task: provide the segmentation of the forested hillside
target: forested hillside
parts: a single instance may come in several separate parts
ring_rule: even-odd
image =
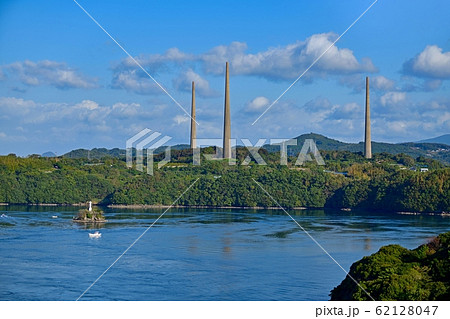
[[[296,158],[290,157],[287,166],[279,164],[279,154],[259,150],[268,165],[258,165],[253,161],[248,165],[241,165],[248,152],[245,148],[239,148],[237,152],[237,165],[230,165],[224,160],[209,161],[203,160],[200,166],[192,165],[192,155],[190,150],[172,151],[172,162],[160,169],[155,168],[153,176],[126,167],[124,159],[114,158],[93,159],[47,158],[35,157],[21,158],[12,155],[0,157],[0,202],[9,203],[41,204],[46,203],[69,204],[81,203],[90,200],[103,205],[114,204],[170,205],[195,179],[201,178],[179,201],[178,205],[225,206],[253,206],[270,207],[276,205],[258,186],[253,180],[258,182],[284,207],[320,207],[377,209],[388,211],[406,211],[435,212],[450,211],[450,169],[439,162],[425,158],[414,159],[405,155],[378,154],[371,160],[365,160],[361,154],[344,151],[321,151],[327,166],[321,166],[309,161],[303,166],[294,165]],[[426,167],[429,172],[419,172],[420,167]],[[212,153],[214,149],[210,148],[202,151]],[[155,159],[155,163],[162,159],[161,155]]]
[[[362,259],[351,266],[350,275],[377,301],[397,300],[420,301],[449,300],[450,296],[450,231],[440,235],[428,243],[413,250],[409,250],[398,245],[391,245],[383,247],[376,253]],[[369,296],[359,288],[351,278],[347,276],[343,282],[331,291],[331,300],[371,300]]]

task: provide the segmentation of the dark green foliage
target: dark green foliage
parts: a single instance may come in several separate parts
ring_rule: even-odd
[[[450,300],[450,232],[440,235],[432,241],[413,250],[409,250],[398,245],[391,245],[383,247],[376,253],[353,264],[350,269],[350,275],[377,301],[394,300],[409,300],[413,301],[428,300]],[[342,283],[331,291],[331,300],[370,300],[369,296],[348,276],[342,282]]]
[[[99,159],[107,157],[113,157],[120,158],[125,157],[125,150],[120,149],[116,148],[109,150],[105,148],[95,148],[91,150],[81,149],[73,150],[63,155],[63,157],[70,158],[82,158]]]
[[[396,170],[392,171],[388,168],[381,171],[374,167],[357,167],[353,166],[352,169],[355,178],[343,187],[333,194],[327,203],[328,207],[356,207],[383,210],[411,211],[424,212],[441,212],[450,210],[450,169],[441,169],[425,173],[413,172],[406,170]]]
[[[32,204],[45,203],[71,204],[76,203],[85,202],[91,199],[96,200],[102,199],[113,191],[114,187],[108,177],[98,171],[103,170],[99,167],[91,167],[85,166],[80,162],[57,159],[39,158],[28,158],[24,159],[10,156],[0,157],[0,202]]]
[[[283,207],[312,207],[357,208],[404,211],[437,212],[450,211],[450,169],[433,160],[422,158],[416,160],[406,155],[376,154],[372,160],[365,160],[362,154],[345,151],[322,151],[326,164],[325,168],[308,161],[302,166],[295,166],[296,157],[288,157],[288,166],[279,164],[279,153],[271,153],[265,150],[258,151],[268,165],[262,166],[252,161],[247,165],[241,164],[250,153],[246,148],[237,148],[237,165],[229,165],[226,160],[209,161],[202,159],[201,165],[192,165],[192,150],[173,150],[171,162],[160,170],[155,164],[164,158],[164,154],[155,155],[154,176],[127,168],[123,159],[109,157],[98,159],[45,158],[39,157],[20,158],[13,155],[0,157],[0,202],[31,204],[51,203],[62,204],[72,204],[92,200],[103,205],[114,204],[170,205],[196,178],[200,180],[176,204],[181,205],[204,206],[278,206],[260,188],[254,181],[260,183]],[[431,170],[425,173],[409,170],[409,166],[422,168],[425,164]],[[201,150],[205,153],[214,154],[217,150],[211,147]]]

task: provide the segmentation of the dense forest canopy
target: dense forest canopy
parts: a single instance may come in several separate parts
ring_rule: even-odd
[[[450,212],[450,168],[438,161],[423,157],[413,158],[404,154],[393,155],[385,153],[375,154],[373,159],[367,160],[361,154],[348,151],[320,151],[326,166],[309,161],[301,166],[295,165],[297,156],[288,156],[288,165],[280,165],[280,153],[260,149],[259,153],[268,165],[259,165],[253,160],[247,165],[241,165],[250,152],[245,148],[237,148],[236,165],[229,165],[227,160],[206,161],[203,157],[201,165],[192,165],[192,150],[172,150],[171,162],[158,170],[157,161],[163,160],[164,154],[156,155],[153,176],[127,167],[124,157],[106,157],[98,159],[57,157],[47,158],[36,156],[21,158],[12,154],[0,157],[0,203],[39,204],[51,203],[62,204],[75,204],[91,200],[102,205],[115,204],[170,205],[195,179],[201,178],[179,201],[177,205],[214,206],[252,206],[271,207],[276,205],[256,184],[253,179],[260,183],[282,205],[288,208],[301,207],[363,208],[393,211]],[[215,153],[215,147],[202,149],[203,153]],[[420,172],[420,168],[427,168],[427,172]]]
[[[413,250],[409,250],[398,245],[383,246],[378,252],[353,264],[350,269],[350,274],[376,301],[398,300],[421,301],[450,300],[450,231],[440,235],[428,243]],[[331,291],[331,300],[371,300],[369,296],[348,276],[342,282],[342,283]]]

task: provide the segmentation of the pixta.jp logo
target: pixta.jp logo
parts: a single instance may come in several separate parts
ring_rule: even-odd
[[[126,141],[126,164],[130,169],[133,165],[133,149],[136,149],[136,170],[143,172],[144,150],[146,150],[146,160],[147,158],[146,169],[148,175],[153,175],[154,160],[153,162],[154,151],[165,144],[167,142],[173,138],[169,136],[163,136],[162,138],[158,139],[162,134],[158,132],[152,132],[150,129],[146,128],[141,131]],[[171,154],[171,149],[169,145],[165,149],[165,158],[157,164],[159,169],[170,162]]]
[[[158,170],[171,161],[171,147],[166,145],[164,150],[158,149],[173,138],[169,136],[160,137],[162,134],[146,128],[141,131],[126,141],[126,163],[129,168],[133,167],[133,152],[135,149],[136,155],[136,170],[144,172],[144,156],[146,159],[146,173],[153,176],[154,168],[154,155],[156,151],[159,153],[165,152],[165,158],[157,164]],[[280,165],[288,165],[288,146],[297,146],[298,141],[295,139],[260,139],[253,145],[249,139],[242,138],[240,141],[250,154],[239,165],[249,165],[252,157],[258,165],[267,165],[261,156],[258,151],[269,142],[269,145],[279,147],[280,157]],[[195,139],[195,147],[192,153],[193,165],[201,165],[201,155],[207,160],[218,160],[223,159],[223,155],[221,147],[223,139]],[[326,165],[313,139],[306,139],[303,144],[294,165],[302,166],[307,161],[314,161],[319,165]],[[233,148],[231,154],[231,158],[228,158],[229,165],[233,165],[237,164],[236,157],[236,151],[237,139],[230,139],[230,144]],[[201,147],[203,146],[217,146],[217,154],[201,154]]]

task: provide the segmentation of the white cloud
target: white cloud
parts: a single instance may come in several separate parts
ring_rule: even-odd
[[[163,90],[144,72],[140,68],[133,59],[127,57],[121,61],[112,68],[113,72],[113,77],[111,87],[117,89],[124,89],[128,91],[140,94],[164,94]],[[182,52],[177,48],[172,48],[161,54],[142,54],[133,58],[147,71],[147,72],[155,78],[158,73],[163,71],[166,72],[170,71],[170,64],[176,63],[175,64],[180,65],[186,62],[194,59],[194,55],[189,54]]]
[[[360,74],[353,74],[351,75],[347,75],[339,77],[339,83],[348,87],[352,89],[355,93],[359,93],[365,90],[365,77]],[[395,86],[395,81],[380,75],[370,77],[369,81],[371,91],[378,91],[382,92],[394,90]]]
[[[173,119],[174,122],[178,125],[182,123],[188,122],[190,118],[186,116],[180,115],[176,115]]]
[[[434,110],[447,110],[448,106],[448,105],[439,101],[430,101],[426,106],[427,109]]]
[[[401,91],[410,92],[429,92],[438,90],[441,87],[443,80],[437,79],[429,79],[431,78],[421,80],[420,78],[416,78],[411,76],[405,76],[402,78],[406,81],[401,89]]]
[[[370,87],[381,91],[388,91],[393,89],[395,85],[395,83],[394,81],[383,76],[375,76],[370,79]]]
[[[1,113],[0,119],[12,120],[18,116],[22,118],[26,118],[29,114],[33,113],[37,106],[35,102],[30,100],[25,100],[21,98],[9,97],[0,97],[0,115]]]
[[[217,46],[204,53],[196,54],[185,53],[176,48],[172,48],[163,54],[141,55],[134,58],[153,76],[159,72],[164,72],[168,73],[182,70],[179,76],[172,82],[175,88],[184,91],[189,91],[192,80],[198,82],[199,94],[206,97],[218,95],[210,87],[208,82],[200,75],[193,71],[195,65],[200,65],[205,74],[221,75],[224,71],[225,61],[229,61],[231,75],[242,75],[262,77],[266,79],[274,81],[295,79],[315,61],[324,52],[329,49],[302,79],[309,82],[315,77],[325,77],[329,75],[345,75],[358,74],[362,72],[377,72],[371,60],[367,58],[357,59],[351,50],[347,48],[339,48],[335,45],[329,48],[338,35],[331,32],[329,33],[315,34],[303,41],[299,41],[285,46],[274,47],[255,53],[248,53],[247,44],[242,42],[233,42],[228,45]],[[153,94],[162,92],[135,63],[131,58],[126,58],[112,68],[113,72],[112,88],[124,89],[141,94]]]
[[[189,134],[189,117],[182,114],[175,108],[153,101],[143,104],[118,102],[111,105],[104,105],[92,100],[83,100],[76,103],[43,103],[11,97],[0,97],[0,130],[8,135],[2,139],[1,148],[7,153],[13,151],[20,145],[26,152],[30,150],[30,145],[38,149],[68,150],[79,147],[123,147],[127,139],[146,127],[173,137],[173,143],[187,143]],[[333,103],[324,97],[318,97],[300,106],[294,101],[285,99],[278,102],[276,111],[271,110],[254,126],[249,125],[256,115],[251,112],[240,112],[232,113],[232,137],[245,137],[255,141],[259,138],[290,138],[304,133],[315,132],[337,139],[356,142],[362,140],[364,129],[364,107],[359,97],[356,102],[342,103]],[[422,102],[412,101],[389,92],[385,97],[387,106],[396,101],[400,107],[382,107],[381,98],[372,100],[372,134],[374,141],[399,141],[418,140],[424,136],[437,136],[450,130],[450,100],[441,99]],[[218,105],[209,99],[196,115],[200,125],[197,132],[199,138],[221,138],[223,126],[223,104]],[[247,107],[263,108],[270,102],[265,96],[259,96],[248,103]]]
[[[97,80],[89,78],[83,75],[76,70],[70,67],[65,63],[46,60],[35,62],[26,60],[22,62],[17,62],[7,65],[2,66],[2,70],[7,73],[12,79],[17,79],[22,83],[28,86],[33,86],[48,85],[53,86],[59,89],[78,88],[88,89],[98,87]]]
[[[447,111],[447,112],[442,113],[437,120],[437,124],[440,125],[444,126],[448,131],[450,128],[450,112]]]
[[[333,119],[362,119],[364,112],[364,108],[360,105],[358,103],[352,102],[353,103],[348,103],[341,106],[339,105],[333,107],[333,113],[331,113],[328,117],[328,118]]]
[[[115,103],[112,107],[112,109],[111,114],[118,117],[125,118],[129,118],[137,116],[141,113],[142,115],[143,111],[140,104],[136,103],[124,103],[118,102],[120,103]]]
[[[124,147],[127,139],[146,127],[156,131],[162,132],[173,137],[175,142],[185,142],[188,135],[188,117],[179,116],[179,110],[162,103],[157,100],[147,101],[142,104],[117,102],[108,105],[104,105],[94,100],[82,100],[75,103],[44,103],[12,97],[0,97],[0,126],[2,132],[8,133],[8,137],[0,144],[0,150],[15,151],[20,148],[25,152],[35,149],[45,151],[50,147],[54,150],[68,150],[80,147]],[[15,132],[20,136],[10,136],[9,132]],[[18,126],[24,129],[18,132]],[[212,124],[218,126],[217,122]]]
[[[178,78],[174,79],[173,84],[176,89],[187,92],[191,92],[192,85],[192,81],[196,82],[195,83],[195,91],[199,96],[206,97],[216,97],[220,94],[214,90],[210,88],[209,82],[191,69],[188,69],[180,74]]]
[[[347,138],[356,135],[362,121],[360,119],[363,115],[363,111],[356,103],[350,103],[342,105],[332,103],[327,99],[322,97],[318,97],[300,106],[294,101],[286,99],[278,101],[276,111],[272,110],[259,120],[255,126],[250,126],[251,120],[254,120],[254,114],[250,113],[240,113],[241,115],[232,125],[238,132],[234,134],[248,138],[259,138],[263,137],[272,138],[291,138],[306,133],[313,132],[326,135],[335,138]]]
[[[247,47],[246,43],[238,42],[234,42],[227,46],[224,45],[215,47],[208,52],[200,56],[200,60],[204,63],[205,71],[208,73],[219,74],[223,73],[224,61],[230,61],[231,73],[239,75],[249,75],[260,76],[272,80],[289,80],[294,79],[298,76],[318,58],[323,52],[327,50],[336,38],[338,36],[333,33],[322,33],[313,35],[304,41],[299,41],[282,47],[270,48],[265,51],[259,52],[254,54],[246,53]],[[359,62],[351,50],[344,48],[340,49],[333,45],[327,52],[307,74],[308,78],[314,75],[319,76],[324,76],[328,74],[346,74],[364,72],[373,72],[377,70],[369,59],[363,59]]]
[[[378,136],[377,140],[394,141],[409,141],[414,140],[413,135],[417,141],[425,137],[437,136],[450,131],[450,100],[440,100],[420,101],[408,101],[408,103],[400,102],[403,107],[390,108],[388,112],[375,106],[372,110],[372,118],[374,121],[372,136]]]
[[[75,107],[77,107],[83,109],[93,110],[98,108],[99,107],[98,103],[95,102],[90,100],[83,100],[82,102],[75,105]]]
[[[305,133],[314,132],[341,140],[356,142],[361,141],[364,136],[364,109],[363,100],[351,101],[347,103],[333,103],[324,97],[318,97],[299,106],[296,101],[285,99],[278,103],[276,111],[271,110],[254,126],[247,128],[254,118],[254,114],[241,112],[237,121],[232,122],[233,135],[249,137],[261,137],[274,136],[278,138],[290,138]],[[394,142],[418,140],[424,136],[437,136],[450,131],[450,100],[410,101],[406,93],[393,91],[384,95],[385,108],[381,102],[381,98],[375,98],[371,100],[372,124],[372,140]]]
[[[418,77],[440,79],[446,79],[450,78],[450,52],[443,52],[442,48],[435,45],[428,45],[424,50],[415,57],[411,59],[404,63],[403,68],[403,72],[408,75],[412,75]]]
[[[154,74],[159,71],[167,68],[167,63],[176,63],[181,64],[187,61],[195,59],[194,55],[185,53],[181,51],[177,48],[169,48],[165,53],[161,54],[142,54],[134,58],[138,63],[146,69],[152,74]],[[139,67],[133,59],[128,57],[119,62],[121,63],[112,68],[114,71],[131,70],[139,68]]]
[[[341,121],[351,119],[361,118],[363,114],[363,108],[358,104],[354,102],[348,103],[342,105],[338,104],[333,104],[326,98],[321,97],[317,97],[316,99],[306,102],[303,107],[310,115],[315,113],[315,117],[324,120],[336,120]]]
[[[89,125],[100,124],[109,120],[125,120],[132,117],[136,118],[141,117],[146,118],[150,116],[148,111],[141,110],[141,104],[135,103],[116,103],[111,106],[103,106],[92,100],[84,100],[78,103],[73,104],[63,103],[38,103],[31,100],[27,100],[11,97],[0,97],[0,113],[12,120],[18,125],[25,124],[24,126],[37,124],[44,125],[67,125],[80,123],[85,123]]]
[[[126,70],[114,74],[112,82],[112,88],[119,89],[123,89],[140,94],[159,94],[163,93],[163,92],[152,79],[151,79],[144,73],[137,70]]]
[[[391,134],[394,133],[398,134],[399,133],[406,134],[409,129],[417,127],[417,123],[416,121],[412,122],[402,121],[394,121],[390,122],[388,120],[385,124],[385,130]]]
[[[389,92],[380,97],[380,101],[383,106],[392,105],[393,105],[397,104],[406,100],[406,93],[404,92]]]
[[[32,107],[33,107],[37,104],[34,101],[30,100],[25,100],[21,98],[9,97],[0,97],[0,107],[1,107],[5,108],[3,110],[9,107],[7,106],[14,106],[12,111],[15,111],[19,109],[26,109]]]
[[[254,98],[252,101],[247,104],[246,111],[251,112],[261,112],[265,110],[269,105],[270,102],[269,99],[263,96],[261,96]]]

